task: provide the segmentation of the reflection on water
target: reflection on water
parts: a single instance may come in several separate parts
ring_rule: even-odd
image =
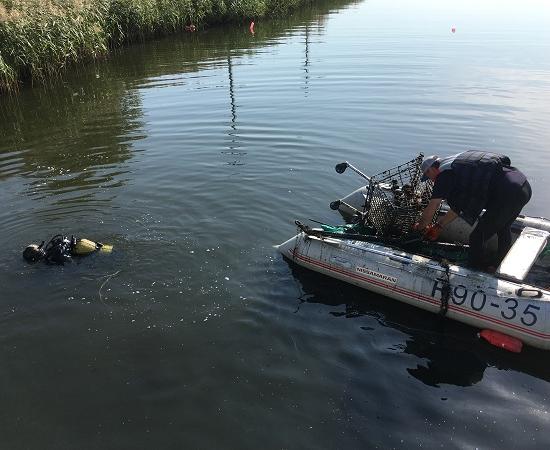
[[[228,135],[230,139],[229,150],[222,151],[223,154],[227,154],[231,157],[237,157],[232,161],[227,163],[231,165],[244,165],[239,157],[245,156],[248,153],[239,151],[237,125],[237,106],[235,100],[234,84],[232,66],[231,53],[228,53],[227,59],[227,63],[229,86],[229,91],[231,118],[230,128],[228,132]]]
[[[310,65],[309,58],[309,26],[307,23],[305,26],[304,40],[305,44],[304,59],[304,96],[307,97],[308,93],[308,87],[310,74],[309,73],[309,63]]]
[[[241,158],[246,152],[239,151],[236,94],[232,58],[249,57],[271,45],[279,44],[278,38],[294,26],[306,25],[306,87],[307,91],[307,61],[309,20],[321,30],[327,8],[348,3],[332,1],[309,7],[300,11],[288,20],[263,24],[252,40],[247,33],[227,27],[211,30],[201,35],[195,34],[174,37],[170,47],[163,46],[163,52],[156,53],[153,44],[153,53],[144,53],[139,45],[114,55],[113,61],[96,63],[95,70],[78,69],[66,75],[67,82],[52,81],[52,87],[24,89],[20,96],[3,98],[0,107],[0,136],[4,137],[0,143],[0,180],[19,175],[26,178],[26,194],[38,200],[54,195],[59,197],[49,201],[49,215],[63,214],[86,204],[96,212],[107,206],[115,191],[113,188],[122,187],[128,180],[129,162],[133,153],[139,149],[137,142],[147,136],[143,119],[142,100],[139,89],[146,80],[148,88],[177,86],[186,83],[188,74],[223,66],[226,57],[230,115],[229,148],[222,153],[238,157],[227,163],[231,165],[242,165]]]
[[[408,373],[428,386],[438,387],[442,384],[447,384],[467,387],[475,384],[482,380],[487,364],[483,358],[472,352],[470,348],[452,343],[448,344],[445,334],[441,334],[435,341],[421,342],[413,339],[407,341],[405,352],[415,355],[424,360],[418,363],[416,367],[407,369]]]
[[[318,303],[330,306],[343,306],[345,311],[331,311],[330,316],[354,319],[365,315],[373,317],[381,327],[389,327],[399,330],[405,335],[404,342],[400,349],[404,353],[416,356],[416,363],[411,367],[407,367],[406,371],[415,378],[428,386],[439,387],[444,384],[467,387],[482,381],[486,368],[492,366],[502,370],[516,370],[550,381],[550,374],[544,362],[546,352],[533,349],[525,350],[532,355],[519,361],[517,357],[500,351],[496,351],[485,342],[477,337],[477,330],[446,318],[422,311],[394,300],[350,286],[341,282],[312,272],[287,260],[293,275],[299,282],[300,290],[298,312],[301,303]],[[373,328],[362,328],[371,333]]]
[[[287,264],[273,247],[295,233],[294,219],[339,223],[341,218],[327,204],[356,189],[363,181],[354,174],[335,175],[334,164],[347,159],[368,173],[377,173],[423,152],[450,154],[469,148],[486,148],[509,154],[531,178],[534,192],[527,214],[550,216],[546,199],[550,76],[550,41],[542,2],[492,2],[328,1],[315,2],[282,21],[257,21],[253,36],[245,23],[169,37],[125,48],[103,61],[82,67],[46,88],[25,89],[15,98],[0,98],[0,225],[4,238],[0,260],[0,379],[5,388],[0,416],[5,448],[253,448],[549,448],[548,389],[549,375],[546,353],[527,348],[521,355],[507,354],[477,339],[476,330]],[[61,233],[115,244],[112,255],[93,255],[63,267],[25,264],[20,253],[27,244]]]
[[[28,197],[31,205],[41,205],[38,213],[48,220],[54,220],[57,215],[85,212],[99,214],[108,207],[116,189],[128,181],[128,162],[132,155],[132,143],[142,138],[141,128],[140,97],[135,91],[127,91],[123,83],[112,82],[108,84],[89,84],[76,92],[69,88],[61,88],[55,96],[49,91],[27,91],[19,98],[7,99],[7,108],[3,110],[0,134],[9,138],[2,140],[0,152],[4,157],[5,164],[0,173],[0,180],[18,176],[24,181],[23,195]]]

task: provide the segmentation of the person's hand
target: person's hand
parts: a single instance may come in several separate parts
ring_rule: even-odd
[[[432,224],[428,225],[424,231],[424,234],[425,238],[431,241],[436,241],[439,236],[441,232],[442,228],[442,226],[438,223],[434,223],[436,224]]]

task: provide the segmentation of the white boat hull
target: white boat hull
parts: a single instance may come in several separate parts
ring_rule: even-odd
[[[550,350],[550,292],[544,289],[501,279],[489,274],[472,270],[456,265],[446,265],[434,260],[375,243],[330,237],[318,237],[301,233],[278,246],[279,251],[287,258],[304,267],[434,313],[440,313],[444,308],[446,317],[483,329],[491,329],[520,339],[523,343],[542,349]],[[450,295],[445,295],[447,286]]]

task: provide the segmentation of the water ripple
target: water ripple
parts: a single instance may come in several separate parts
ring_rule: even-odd
[[[373,447],[548,448],[546,355],[532,349],[511,357],[478,341],[476,330],[298,268],[282,259],[273,247],[295,233],[294,219],[337,223],[341,219],[327,204],[364,184],[355,173],[336,174],[334,164],[346,160],[373,174],[423,153],[452,154],[471,147],[505,152],[530,176],[535,193],[525,212],[549,217],[546,199],[550,76],[548,27],[538,18],[541,2],[490,7],[483,3],[460,5],[441,2],[351,2],[322,0],[281,21],[258,21],[254,37],[241,23],[134,45],[103,61],[80,69],[54,87],[29,89],[0,104],[0,225],[5,237],[0,258],[0,337],[6,395],[3,399],[6,447],[44,448],[55,429],[67,448],[105,447],[106,441],[125,449],[152,438],[158,448],[174,447],[174,430],[186,430],[177,445],[193,448],[369,448]],[[59,232],[115,244],[112,255],[95,254],[62,267],[25,264],[20,253],[29,242],[40,242]],[[515,31],[528,14],[532,32]],[[449,16],[456,20],[457,33],[450,32]],[[266,424],[282,433],[265,433]]]

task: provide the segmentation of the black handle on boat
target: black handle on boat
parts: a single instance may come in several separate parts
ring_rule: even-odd
[[[347,162],[343,162],[336,165],[335,168],[336,172],[340,174],[344,173],[347,168],[348,164]]]
[[[341,200],[336,200],[332,202],[329,205],[332,210],[339,210],[339,209],[342,205],[349,209],[353,214],[352,216],[355,222],[360,221],[364,221],[365,219],[366,213],[364,213],[347,203]]]
[[[348,167],[370,183],[371,179],[366,175],[358,169],[348,162],[346,162],[348,161],[337,164],[335,167],[336,172],[340,174],[345,172],[345,171]]]

